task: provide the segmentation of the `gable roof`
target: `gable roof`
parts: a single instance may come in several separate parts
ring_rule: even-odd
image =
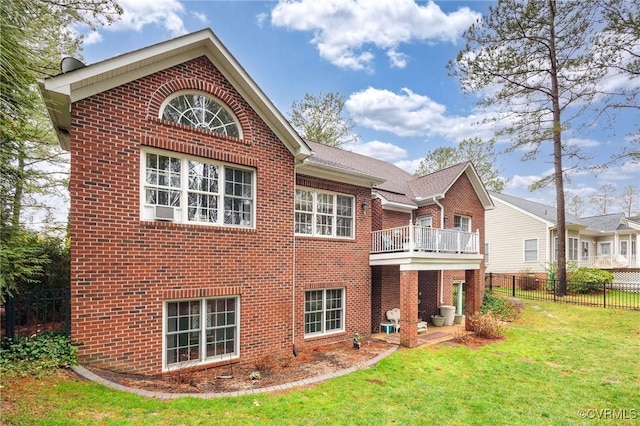
[[[618,213],[585,217],[580,218],[572,214],[566,213],[566,224],[582,228],[586,235],[597,235],[603,233],[613,233],[617,231],[640,231],[640,225],[632,220],[625,217],[624,213]],[[530,215],[538,218],[550,225],[556,225],[557,209],[554,207],[513,196],[501,193],[490,192],[490,196]]]
[[[484,207],[493,209],[493,202],[470,162],[461,163],[424,176],[417,177],[388,162],[342,149],[310,141],[306,141],[313,151],[313,155],[308,158],[303,165],[298,166],[297,172],[315,175],[314,169],[320,168],[324,165],[330,165],[338,169],[358,172],[368,176],[376,176],[378,181],[372,181],[373,194],[382,200],[384,206],[393,207],[400,210],[413,210],[421,205],[433,200],[445,197],[446,193],[461,176],[466,173]]]
[[[583,217],[582,219],[587,226],[591,230],[602,232],[612,232],[618,230],[630,230],[635,229],[629,225],[625,217],[624,213],[613,213],[615,214],[598,215],[600,216]]]
[[[62,74],[48,78],[38,84],[61,145],[66,150],[70,149],[70,132],[71,119],[70,108],[72,103],[123,84],[198,57],[206,56],[233,86],[290,151],[297,161],[302,161],[311,154],[310,148],[221,42],[210,29],[205,29],[124,54]]]

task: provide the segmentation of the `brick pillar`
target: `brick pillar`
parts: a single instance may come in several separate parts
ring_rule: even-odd
[[[401,346],[409,347],[413,347],[417,346],[417,333],[418,311],[418,271],[400,271],[400,308],[401,312],[400,323],[400,342]]]
[[[466,289],[465,310],[466,317],[478,313],[482,302],[484,291],[484,283],[480,278],[480,270],[465,270],[465,285]],[[466,322],[466,327],[469,331],[469,322]]]

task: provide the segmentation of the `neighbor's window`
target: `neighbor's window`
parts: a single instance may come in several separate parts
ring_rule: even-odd
[[[161,111],[161,118],[181,124],[211,131],[238,138],[240,137],[239,127],[235,118],[228,108],[212,97],[202,93],[182,93],[166,101]]]
[[[462,229],[462,231],[470,232],[471,230],[471,218],[466,216],[456,215],[454,215],[454,227],[457,227]]]
[[[354,197],[350,196],[327,192],[301,188],[297,188],[295,196],[295,234],[322,236],[353,238],[354,234]]]
[[[490,243],[485,243],[485,247],[484,256],[485,264],[489,264],[490,260]]]
[[[194,365],[218,360],[234,358],[239,355],[238,339],[239,309],[239,302],[237,297],[225,298],[173,301],[166,302],[164,313],[164,329],[165,367]]]
[[[581,243],[582,247],[582,259],[586,261],[587,259],[588,261],[589,253],[589,243],[588,241],[584,241]]]
[[[525,239],[524,242],[524,261],[529,262],[538,261],[538,239]]]
[[[305,336],[336,332],[344,330],[344,304],[343,289],[320,289],[316,290],[310,290],[305,292]]]
[[[607,256],[612,254],[611,249],[611,242],[600,242],[602,243],[598,243],[599,251],[599,255]]]
[[[141,215],[143,220],[166,220],[190,223],[200,223],[225,226],[236,226],[249,227],[253,226],[255,205],[255,174],[253,170],[176,153],[146,148],[142,153],[142,202]]]
[[[575,261],[578,260],[578,239],[576,238],[569,238],[568,240],[567,255],[567,260],[571,260]]]
[[[619,254],[626,257],[628,253],[628,241],[620,241],[620,247]]]

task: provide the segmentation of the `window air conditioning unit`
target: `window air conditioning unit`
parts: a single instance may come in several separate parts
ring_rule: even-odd
[[[174,219],[174,213],[175,209],[173,207],[156,205],[158,206],[155,206],[154,214],[154,218],[158,220],[173,221]]]

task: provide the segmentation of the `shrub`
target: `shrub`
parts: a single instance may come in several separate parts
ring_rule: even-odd
[[[471,330],[475,332],[478,337],[491,339],[503,336],[505,329],[505,324],[494,312],[490,311],[485,314],[475,314],[468,317],[467,321],[470,326]]]
[[[70,338],[57,332],[47,332],[40,335],[31,337],[18,337],[4,340],[0,354],[0,373],[15,376],[24,376],[31,375],[40,376],[48,371],[61,367],[69,367],[76,364],[76,348],[72,346]]]
[[[489,293],[484,293],[483,302],[480,308],[480,312],[483,314],[493,313],[495,316],[504,321],[510,321],[515,319],[518,317],[519,313],[512,302],[508,300]]]
[[[592,293],[603,289],[604,286],[612,282],[614,278],[613,274],[611,272],[598,269],[587,268],[579,268],[571,274],[567,282],[567,291],[578,293]]]

